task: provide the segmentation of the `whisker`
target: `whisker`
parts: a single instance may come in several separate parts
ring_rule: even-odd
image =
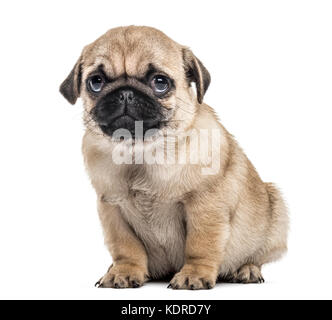
[[[175,119],[171,120],[163,120],[159,122],[171,122],[182,121],[186,121],[186,119]]]
[[[175,106],[183,111],[189,113],[187,114],[195,115],[196,113],[197,112],[192,112],[188,110],[183,109],[183,108],[178,105]]]
[[[196,114],[195,110],[194,112],[192,112],[188,110],[183,109],[180,105],[176,104],[176,107],[182,110],[183,111],[188,113],[192,115],[195,115]],[[175,98],[179,100],[184,104],[188,106],[190,106],[190,104],[186,102],[179,98]]]
[[[179,100],[184,104],[190,106],[192,106],[192,104],[184,100],[179,97],[177,97],[175,98]]]

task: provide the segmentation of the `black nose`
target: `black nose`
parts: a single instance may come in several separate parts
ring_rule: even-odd
[[[119,90],[119,99],[121,103],[132,103],[134,98],[134,92],[131,90],[129,89]]]

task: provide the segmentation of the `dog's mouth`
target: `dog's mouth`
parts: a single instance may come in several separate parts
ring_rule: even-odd
[[[114,138],[119,138],[119,136],[125,139],[135,138],[136,139],[143,139],[147,136],[151,137],[153,135],[166,124],[165,117],[163,114],[163,108],[159,102],[139,91],[132,88],[125,87],[112,92],[101,98],[94,108],[90,112],[93,119],[98,125],[103,133]]]
[[[144,140],[145,138],[150,137],[156,133],[161,127],[162,122],[156,119],[144,120],[138,120],[131,116],[126,114],[117,117],[107,124],[98,124],[103,133],[115,139],[140,139]]]

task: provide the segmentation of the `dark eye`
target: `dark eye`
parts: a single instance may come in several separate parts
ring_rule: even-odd
[[[154,91],[157,95],[161,95],[166,93],[170,88],[170,81],[167,77],[160,75],[158,75],[154,77],[151,82],[151,86]]]
[[[88,83],[90,90],[96,93],[101,91],[103,87],[104,83],[104,81],[102,77],[98,75],[96,75],[89,78]]]

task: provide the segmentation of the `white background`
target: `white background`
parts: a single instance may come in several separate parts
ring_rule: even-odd
[[[1,189],[0,212],[0,298],[27,298],[158,299],[249,299],[332,298],[331,255],[332,233],[331,169],[332,157],[331,145],[332,131],[332,1],[279,0],[275,1],[183,1],[124,1],[59,1],[2,1],[0,11],[1,54],[0,65],[1,110],[0,131],[0,183]],[[110,265],[111,259],[105,247],[95,205],[95,195],[84,169],[80,148],[83,129],[81,122],[82,105],[80,100],[75,106],[70,106],[58,92],[58,87],[70,71],[84,46],[112,27],[131,24],[155,26],[182,44],[189,45],[211,73],[212,82],[205,101],[216,109],[224,125],[237,139],[258,170],[263,180],[276,182],[282,190],[290,207],[291,225],[288,254],[282,261],[266,266],[263,271],[267,283],[259,285],[218,284],[214,290],[193,292],[166,290],[167,283],[148,283],[141,289],[97,289],[92,286]]]

